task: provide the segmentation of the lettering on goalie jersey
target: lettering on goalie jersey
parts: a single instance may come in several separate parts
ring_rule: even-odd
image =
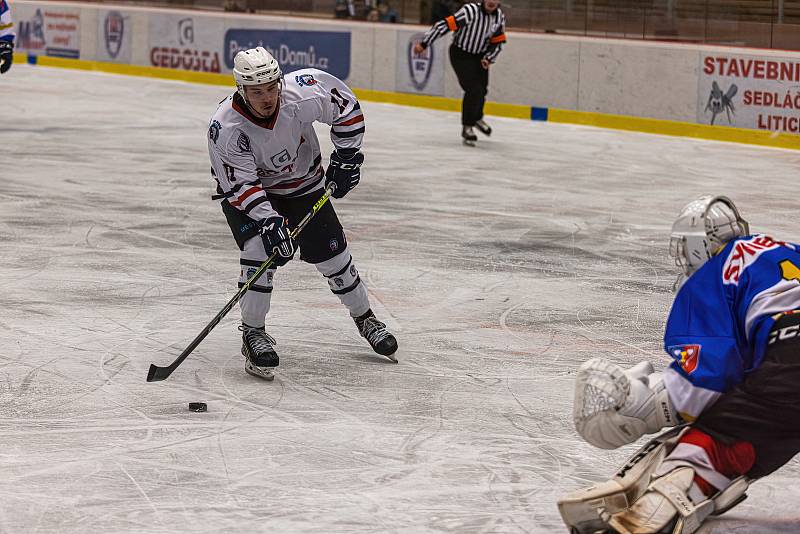
[[[722,271],[723,284],[729,284],[738,285],[740,277],[744,271],[758,259],[760,255],[767,251],[776,249],[781,246],[790,246],[786,243],[781,241],[777,241],[766,235],[759,234],[737,241],[731,250],[724,264]]]

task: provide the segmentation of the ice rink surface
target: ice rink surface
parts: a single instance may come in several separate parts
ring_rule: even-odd
[[[17,65],[1,78],[0,169],[0,533],[97,532],[551,533],[564,531],[555,503],[562,494],[610,476],[635,448],[604,452],[580,442],[571,423],[573,376],[580,362],[597,355],[628,365],[646,358],[661,367],[668,361],[660,346],[675,273],[666,252],[670,224],[684,203],[706,192],[731,195],[755,229],[798,240],[798,152],[490,117],[496,135],[472,148],[461,146],[458,114],[366,102],[366,161],[361,185],[336,205],[376,312],[399,337],[398,366],[373,354],[315,268],[295,260],[277,273],[268,330],[277,340],[282,363],[272,384],[244,374],[236,308],[165,383],[145,383],[149,363],[169,364],[236,291],[238,252],[212,193],[206,144],[207,122],[228,88]],[[796,459],[776,474],[753,485],[749,499],[727,516],[709,523],[703,532],[800,532],[800,464]],[[188,412],[189,401],[207,401],[208,413]],[[330,152],[326,126],[320,128],[324,155]]]

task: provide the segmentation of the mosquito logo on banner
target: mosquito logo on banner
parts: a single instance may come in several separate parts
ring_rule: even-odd
[[[116,11],[112,11],[107,14],[104,23],[104,34],[106,50],[112,59],[116,59],[122,47],[124,34],[124,19],[121,13]]]
[[[415,43],[420,42],[425,35],[421,33],[417,33],[408,41],[407,54],[410,79],[415,89],[423,92],[430,78],[434,61],[435,48],[431,46],[427,47],[422,53],[418,54],[414,52]]]

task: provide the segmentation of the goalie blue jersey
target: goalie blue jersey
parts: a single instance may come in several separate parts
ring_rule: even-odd
[[[778,313],[800,309],[800,248],[794,244],[778,241],[766,235],[759,234],[736,239],[728,243],[721,252],[706,262],[699,270],[689,277],[677,293],[667,322],[664,341],[665,349],[674,360],[663,377],[674,406],[685,420],[693,421],[723,393],[740,383],[746,374],[758,368],[763,360],[770,338],[770,332]]]
[[[7,41],[13,43],[15,35],[13,29],[13,23],[11,19],[11,13],[8,4],[5,0],[0,0],[0,41]]]

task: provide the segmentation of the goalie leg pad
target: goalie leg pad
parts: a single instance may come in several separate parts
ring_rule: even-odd
[[[685,430],[685,426],[671,429],[647,443],[632,456],[611,480],[575,492],[558,501],[559,511],[565,524],[573,533],[588,534],[607,529],[612,515],[627,509],[646,492],[650,484],[652,475],[678,440],[681,433]]]

